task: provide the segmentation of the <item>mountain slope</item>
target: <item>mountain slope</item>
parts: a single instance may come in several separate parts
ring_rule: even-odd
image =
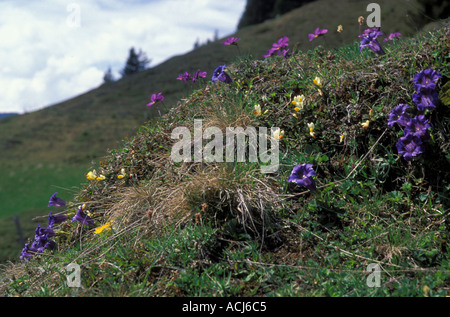
[[[233,74],[234,82],[201,85],[158,121],[145,126],[95,167],[104,176],[85,183],[75,198],[59,209],[60,221],[36,232],[36,241],[46,246],[41,254],[22,253],[30,260],[7,264],[0,277],[0,292],[6,296],[119,296],[185,297],[202,296],[228,297],[348,296],[449,296],[450,249],[448,245],[450,199],[447,193],[450,185],[449,124],[449,23],[434,32],[422,32],[414,37],[385,44],[386,54],[377,55],[368,48],[360,52],[356,43],[328,52],[318,47],[312,52],[298,52],[286,58],[274,56],[265,60],[246,58],[230,65],[228,71]],[[271,173],[261,173],[262,162],[223,162],[216,143],[219,162],[177,162],[169,156],[175,142],[170,136],[175,127],[193,129],[194,119],[203,119],[203,127],[217,127],[223,134],[226,127],[280,127],[280,165]],[[423,94],[434,92],[439,96],[422,111],[413,95],[419,91]],[[69,263],[79,267],[79,286],[70,285]],[[422,81],[417,76],[431,74],[439,75]],[[408,106],[400,116],[397,111],[405,102]],[[180,307],[175,304],[169,307],[179,311]],[[195,147],[195,139],[186,148]],[[204,140],[206,154],[209,140]]]

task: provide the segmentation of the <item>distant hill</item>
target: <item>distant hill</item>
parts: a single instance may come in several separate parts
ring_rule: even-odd
[[[19,113],[0,113],[0,119],[1,119],[12,116],[19,115]]]
[[[300,7],[305,4],[309,2],[316,1],[314,0],[247,0],[246,8],[239,22],[238,27],[239,30],[245,27],[261,23],[269,19],[271,19]]]

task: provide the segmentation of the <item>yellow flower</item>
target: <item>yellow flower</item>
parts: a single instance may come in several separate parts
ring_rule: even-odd
[[[314,78],[313,83],[319,87],[322,87],[322,83],[320,78],[319,77],[315,77],[315,80]]]
[[[340,141],[338,142],[342,143],[344,139],[344,135],[340,135]]]
[[[374,110],[372,109],[370,109],[369,113],[369,117],[372,118],[374,114]]]
[[[298,95],[296,96],[295,96],[293,101],[292,102],[293,105],[296,106],[294,109],[296,111],[302,110],[304,106],[305,102],[305,96],[303,95]]]
[[[365,129],[367,129],[369,126],[370,120],[366,120],[365,122],[361,123],[362,127]]]
[[[95,180],[97,177],[95,170],[93,171],[89,171],[86,175],[87,179],[90,180]]]
[[[120,173],[117,177],[119,178],[117,179],[121,179],[125,177],[126,175],[125,174],[125,170],[126,169],[122,168]]]
[[[261,115],[262,111],[261,113],[261,106],[258,104],[257,103],[254,107],[255,111],[254,109],[254,114],[258,116]]]
[[[97,176],[96,171],[97,170],[95,170],[88,172],[86,175],[87,179],[91,181],[94,180],[100,181],[105,179],[106,178],[105,176],[101,174]]]
[[[362,26],[364,22],[364,17],[362,16],[361,15],[358,19],[358,23]]]
[[[280,138],[281,140],[284,135],[284,130],[280,130],[280,128],[277,128],[273,133],[273,137],[278,140],[279,140]]]
[[[110,220],[112,221],[108,222],[101,226],[95,229],[94,233],[96,234],[100,234],[102,232],[106,229],[106,230],[110,230],[111,228],[112,222],[114,221]]]
[[[311,122],[312,123],[308,123],[307,125],[310,131],[310,137],[311,135],[314,139],[315,137],[314,131],[315,125],[315,124]]]
[[[343,31],[343,26],[341,25],[340,24],[337,28],[337,32],[339,32],[339,33]]]

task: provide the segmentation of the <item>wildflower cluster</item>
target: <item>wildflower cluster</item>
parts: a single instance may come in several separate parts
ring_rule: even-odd
[[[280,38],[277,42],[273,43],[272,47],[271,47],[264,56],[262,57],[267,58],[276,54],[279,56],[283,56],[286,58],[290,49],[286,48],[290,45],[288,43],[289,39],[287,36],[283,36],[285,37]]]
[[[42,228],[39,223],[35,231],[35,236],[33,242],[29,243],[26,243],[19,258],[27,261],[34,255],[44,252],[44,250],[52,250],[57,246],[56,242],[49,238],[56,236],[57,232],[55,229],[55,225],[60,224],[70,219],[68,214],[51,214],[54,212],[50,210],[48,217],[48,224],[46,228]],[[85,226],[90,226],[94,225],[94,219],[91,218],[89,211],[86,210],[86,204],[82,204],[78,209],[74,216],[71,219],[71,223],[78,222]],[[67,205],[66,201],[56,196],[58,195],[56,191],[49,199],[48,207],[63,207]],[[106,229],[109,229],[113,222],[109,222],[104,225],[96,229],[96,233],[99,233]]]
[[[417,157],[425,151],[424,142],[430,139],[430,133],[429,131],[432,127],[426,116],[426,113],[433,110],[437,105],[438,101],[438,94],[436,88],[436,83],[442,76],[434,70],[430,69],[425,69],[414,76],[413,83],[414,81],[415,93],[411,96],[417,107],[417,116],[411,117],[407,110],[411,107],[407,104],[401,104],[393,109],[388,118],[388,127],[393,128],[395,124],[404,128],[404,136],[400,137],[396,145],[397,151],[406,161],[410,161]]]
[[[359,47],[361,52],[365,47],[370,49],[379,55],[384,55],[385,53],[382,47],[377,39],[380,36],[385,34],[380,31],[380,26],[375,28],[371,28],[364,30],[364,32],[358,36],[361,40]],[[390,33],[388,37],[384,38],[384,43],[398,37],[402,36],[402,34],[398,32],[393,32],[395,33]]]
[[[97,174],[96,170],[92,170],[94,171],[89,171],[86,175],[87,180],[94,181],[94,180],[99,181],[101,181],[105,179],[106,177],[102,174],[97,175]]]
[[[177,78],[177,80],[181,80],[184,82],[191,81],[195,83],[196,82],[201,78],[205,78],[207,74],[207,72],[200,71],[199,68],[197,71],[192,74],[191,74],[188,72],[184,72],[183,74],[179,74],[179,75]]]
[[[35,231],[35,235],[34,239],[32,243],[26,243],[21,253],[20,258],[26,260],[27,263],[32,256],[44,252],[44,250],[53,250],[56,246],[56,242],[51,239],[50,238],[56,235],[54,228],[54,225],[64,221],[69,217],[66,215],[52,215],[52,211],[50,211],[48,219],[48,226],[44,229],[38,224]],[[62,199],[56,196],[58,192],[55,192],[50,198],[49,202],[48,207],[54,206],[59,207],[65,206],[66,202]]]

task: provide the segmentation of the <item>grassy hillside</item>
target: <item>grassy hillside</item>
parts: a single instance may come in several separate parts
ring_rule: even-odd
[[[69,169],[88,169],[92,162],[105,155],[107,149],[117,147],[124,138],[134,134],[139,126],[161,112],[165,112],[163,104],[151,109],[144,107],[154,91],[162,91],[166,98],[164,105],[170,108],[178,100],[187,95],[192,87],[175,79],[179,73],[200,69],[208,72],[208,79],[217,65],[229,62],[239,57],[237,51],[234,47],[224,50],[221,39],[182,56],[175,57],[162,64],[137,75],[98,88],[69,100],[38,111],[0,121],[0,163],[19,179],[27,179],[31,177],[23,170],[31,170],[33,166],[58,164],[69,165]],[[312,3],[279,18],[262,24],[242,29],[234,35],[243,39],[240,44],[240,57],[251,55],[255,58],[261,58],[272,44],[273,39],[286,35],[291,39],[291,45],[305,50],[313,48],[317,43],[310,43],[306,36],[318,26],[330,29],[329,36],[317,40],[326,47],[334,47],[353,41],[360,29],[355,18],[361,15],[367,16],[366,8],[367,4],[363,2],[346,0],[334,1],[324,0]],[[419,7],[415,1],[394,2],[381,1],[383,27],[385,32],[398,31],[407,36],[413,34],[421,27]],[[30,195],[41,195],[32,184],[16,184],[8,179],[0,179],[0,188],[12,188],[8,194],[0,192],[0,200],[21,199],[21,192],[13,192],[14,188],[28,191]],[[30,202],[24,208],[10,204],[1,207],[0,216],[40,207]],[[50,182],[45,183],[46,174],[41,174],[42,188],[58,185]],[[338,24],[344,25],[344,32],[338,34],[336,30]],[[71,185],[77,186],[78,181]]]
[[[329,34],[310,43],[311,49],[293,50],[290,57],[259,58],[281,36],[295,34],[296,26],[284,28],[280,21],[313,19],[315,11],[304,12],[305,7],[270,23],[251,28],[239,35],[240,56],[237,49],[214,44],[179,58],[184,60],[213,61],[205,68],[227,63],[232,84],[204,82],[180,100],[166,102],[171,109],[167,114],[144,125],[92,167],[103,179],[87,181],[66,206],[54,208],[60,213],[70,215],[69,219],[57,225],[56,248],[31,257],[30,262],[21,261],[4,266],[0,283],[0,291],[7,296],[446,296],[450,294],[449,200],[450,177],[448,80],[449,76],[449,21],[436,30],[382,44],[387,54],[379,56],[367,48],[360,52],[357,42],[330,51],[322,46],[337,39],[340,34]],[[174,127],[185,127],[194,132],[194,119],[203,119],[203,129],[217,126],[223,133],[226,127],[278,127],[285,132],[280,142],[280,167],[271,174],[260,173],[261,162],[175,162],[169,157],[175,141],[170,138]],[[400,104],[409,104],[410,117],[420,114],[411,96],[415,93],[414,76],[425,69],[433,69],[442,74],[435,87],[439,95],[435,108],[424,113],[432,125],[421,153],[409,162],[395,147],[407,131],[399,126],[388,127],[389,114]],[[132,99],[141,99],[141,109],[147,100],[136,88],[144,78],[159,77],[161,81],[150,86],[147,92],[163,91],[166,73],[157,74],[154,69],[114,85],[125,85]],[[311,164],[315,174],[313,178],[304,177],[315,184],[315,189],[287,182],[294,167],[300,164]],[[70,262],[81,266],[81,287],[67,287],[65,269]],[[89,226],[69,221],[82,204],[93,224]],[[320,1],[325,5],[320,12],[332,24],[333,6],[331,1]],[[248,55],[254,41],[266,45],[260,54],[255,48],[254,58]],[[378,268],[378,284],[369,278],[368,266]],[[182,73],[175,58],[166,64],[175,74]],[[305,103],[296,110],[291,101],[303,94]],[[230,51],[236,57],[217,59]],[[288,46],[292,49],[297,40],[291,39]],[[355,10],[353,20],[361,13]],[[257,103],[262,112],[255,111]],[[40,219],[44,227],[46,217]]]
[[[225,47],[221,44],[224,39],[203,46],[187,54],[175,57],[153,68],[117,82],[101,86],[77,97],[35,112],[0,120],[0,162],[6,171],[0,179],[0,225],[6,228],[5,239],[0,239],[0,263],[7,259],[20,246],[11,217],[18,214],[24,223],[37,223],[29,217],[42,215],[42,201],[56,190],[71,200],[91,166],[107,154],[107,150],[119,147],[123,140],[134,135],[143,124],[174,106],[178,100],[185,98],[195,89],[204,85],[205,81],[192,85],[175,80],[179,73],[200,69],[208,72],[207,81],[211,78],[213,70],[219,65],[249,57],[260,60],[271,46],[274,40],[286,35],[290,38],[290,47],[307,50],[320,45],[330,48],[353,42],[361,30],[356,18],[361,15],[367,17],[366,6],[370,2],[346,0],[321,0],[306,5],[276,19],[240,30],[234,36],[240,37],[239,50],[234,47]],[[400,31],[406,38],[421,28],[420,8],[415,1],[378,1],[382,9],[381,16],[385,33]],[[309,43],[307,34],[319,27],[329,29],[329,35]],[[152,93],[162,91],[166,101],[149,108],[145,107]],[[31,236],[35,233],[31,228],[23,228],[26,236]],[[343,25],[344,30],[341,34],[336,31],[338,25]]]

